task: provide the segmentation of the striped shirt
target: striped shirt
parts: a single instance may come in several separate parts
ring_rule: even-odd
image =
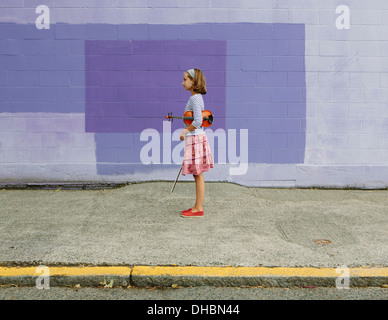
[[[202,112],[204,109],[204,102],[203,98],[201,94],[195,94],[190,97],[188,101],[186,106],[185,111],[192,111],[193,113],[194,119],[192,123],[192,125],[197,128],[186,135],[194,135],[205,134],[205,132],[202,127],[203,118],[202,116]],[[189,126],[185,124],[185,129]]]

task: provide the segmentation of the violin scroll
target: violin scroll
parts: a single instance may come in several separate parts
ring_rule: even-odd
[[[168,115],[164,117],[167,119],[169,119],[167,120],[172,122],[175,117],[174,118],[172,113],[168,113]]]

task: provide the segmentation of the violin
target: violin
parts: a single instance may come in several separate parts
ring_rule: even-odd
[[[174,119],[183,119],[184,123],[188,125],[189,125],[193,122],[194,118],[193,113],[192,111],[186,111],[182,117],[173,116],[172,113],[170,113],[165,117],[170,121],[172,121]],[[202,113],[202,120],[203,118],[202,126],[205,127],[209,127],[213,122],[213,117],[212,113],[208,110],[203,110]]]

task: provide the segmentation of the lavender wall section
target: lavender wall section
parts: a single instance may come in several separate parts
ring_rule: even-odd
[[[23,112],[57,112],[61,113],[84,112],[85,106],[84,72],[85,68],[84,57],[84,40],[85,34],[81,32],[86,27],[78,26],[69,26],[65,24],[52,25],[49,30],[38,30],[35,25],[29,24],[0,23],[0,79],[4,79],[0,91],[1,102],[0,112],[18,113]]]
[[[217,119],[212,129],[225,128],[225,121],[226,89],[225,85],[226,67],[226,41],[154,40],[85,40],[86,79],[86,128],[88,132],[103,133],[121,132],[126,133],[141,132],[148,128],[153,128],[162,133],[164,119],[167,114],[172,112],[176,116],[181,116],[187,101],[187,95],[182,88],[181,84],[184,71],[190,69],[194,66],[204,71],[207,81],[206,107],[216,114]],[[173,129],[181,128],[183,121],[174,121]]]

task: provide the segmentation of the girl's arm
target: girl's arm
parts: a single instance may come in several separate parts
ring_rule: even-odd
[[[192,123],[187,127],[183,130],[180,136],[180,140],[184,140],[186,134],[196,129],[197,128],[201,127],[203,119],[202,118],[202,110],[200,101],[194,98],[193,101],[193,115],[194,119]]]
[[[195,130],[196,129],[191,123],[189,126],[182,130],[184,131],[181,132],[180,139],[181,140],[183,141],[184,140],[186,135],[191,131]]]
[[[198,95],[194,97],[193,102],[193,115],[194,119],[192,123],[191,123],[189,127],[195,128],[191,130],[189,129],[191,131],[201,127],[202,125],[203,120],[202,113],[201,102],[200,98],[203,98],[199,95]]]
[[[189,126],[184,129],[186,129],[190,131],[190,132],[196,129],[197,128],[192,125],[194,124],[190,124]]]

